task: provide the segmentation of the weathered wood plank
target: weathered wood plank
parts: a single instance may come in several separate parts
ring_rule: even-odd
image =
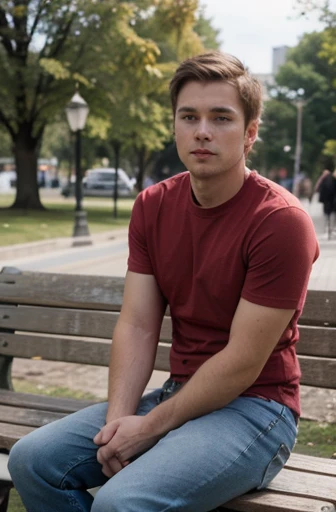
[[[102,305],[107,310],[112,310],[116,307],[119,308],[122,303],[124,277],[94,276],[46,273],[40,272],[30,272],[24,271],[20,275],[0,273],[0,296],[4,302],[16,304],[33,304],[50,305],[94,309],[102,309]],[[300,323],[308,325],[321,325],[336,326],[336,291],[324,291],[308,290],[305,306],[301,318]]]
[[[108,311],[119,309],[122,303],[124,282],[124,278],[120,277],[91,276],[81,275],[57,274],[38,272],[23,272],[22,274],[16,275],[12,275],[0,273],[0,295],[1,299],[4,303],[15,304],[31,304],[51,306],[60,306],[77,308],[100,309],[104,309]]]
[[[301,472],[287,469],[283,469],[273,480],[270,484],[268,488],[273,491],[295,496],[308,497],[319,500],[324,500],[336,504],[336,481],[335,477],[321,475]]]
[[[94,401],[88,400],[84,400],[38,395],[28,393],[24,393],[0,389],[0,404],[4,405],[8,405],[19,408],[31,408],[39,410],[49,410],[50,412],[61,413],[71,413],[95,403]]]
[[[322,325],[332,327],[336,327],[336,317],[335,313],[336,309],[336,291],[326,291],[308,290],[307,296],[304,308],[300,320],[300,324],[311,325]]]
[[[286,468],[292,470],[299,470],[305,472],[315,473],[327,475],[332,476],[336,476],[336,460],[313,456],[297,454],[298,453],[292,453],[289,459],[286,464]]]
[[[299,326],[300,334],[300,339],[296,346],[296,350],[298,354],[307,355],[327,357],[336,357],[336,328],[313,327],[309,327],[301,325]]]
[[[110,341],[97,341],[78,339],[59,338],[19,334],[0,333],[0,355],[28,358],[36,357],[40,357],[41,359],[102,366],[108,366],[109,362]],[[308,356],[299,356],[299,359],[302,372],[301,384],[336,389],[336,359],[321,358]],[[158,347],[155,365],[155,369],[165,371],[169,371],[169,359],[170,345],[160,344]]]
[[[112,333],[119,316],[119,312],[89,311],[72,309],[28,306],[17,306],[0,305],[0,329],[14,329],[17,331],[24,331],[40,333],[57,334],[62,334],[76,336],[86,336],[100,338],[112,338]]]
[[[34,427],[22,426],[15,426],[11,424],[8,424],[0,422],[0,448],[8,450],[21,438],[36,429]]]
[[[0,333],[0,355],[27,358],[39,358],[47,360],[68,362],[70,363],[87,364],[101,366],[108,366],[109,364],[111,341],[89,340],[83,338],[79,339],[61,338],[23,334]],[[157,355],[155,365],[155,369],[160,370],[169,371],[169,359],[170,345],[160,344],[157,350]]]
[[[82,336],[111,339],[113,331],[119,316],[119,312],[93,311],[89,311],[73,309],[27,306],[22,306],[0,305],[0,329],[52,334],[62,334],[70,336]],[[171,321],[170,317],[164,317],[160,336],[164,339],[171,339]]]
[[[8,423],[16,425],[22,425],[35,427],[39,427],[45,425],[63,417],[67,415],[67,413],[61,413],[51,412],[47,410],[38,410],[30,408],[22,408],[14,407],[10,406],[0,405],[0,418],[3,423]]]
[[[274,493],[267,491],[257,492],[245,495],[230,502],[220,508],[223,512],[228,509],[230,510],[242,512],[335,512],[336,509],[332,503],[324,501],[305,498],[288,496],[283,494]]]
[[[306,356],[299,356],[299,360],[302,373],[301,384],[310,386],[334,389],[336,388],[336,359],[332,359],[320,357]]]
[[[12,355],[15,357],[28,358],[26,359],[34,358],[47,360],[96,365],[99,366],[108,366],[109,362],[111,343],[109,340],[100,340],[74,339],[58,337],[52,337],[29,334],[22,334],[0,333],[0,355]]]

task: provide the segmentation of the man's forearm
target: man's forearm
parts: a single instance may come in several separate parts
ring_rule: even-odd
[[[204,363],[187,383],[181,389],[177,394],[151,411],[146,417],[148,429],[155,435],[162,435],[194,418],[207,414],[223,407],[237,397],[255,381],[261,370],[257,365],[245,364],[241,359],[231,358],[229,352],[225,349]]]
[[[108,399],[109,405],[106,420],[107,422],[121,417],[134,414],[138,405],[139,401],[151,375],[153,369],[156,351],[156,343],[151,334],[143,332],[128,324],[122,323],[118,323],[114,332],[110,358]]]

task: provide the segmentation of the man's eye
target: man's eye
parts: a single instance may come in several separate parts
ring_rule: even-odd
[[[220,116],[216,117],[216,120],[219,121],[229,121],[229,119],[227,117],[223,116]]]
[[[184,120],[191,121],[195,120],[197,118],[193,115],[185,115],[183,118]]]

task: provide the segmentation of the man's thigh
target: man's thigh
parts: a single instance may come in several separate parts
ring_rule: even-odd
[[[275,476],[285,462],[295,441],[296,427],[290,411],[279,404],[258,399],[243,397],[234,401],[223,409],[188,422],[181,427],[170,432],[151,449],[129,465],[107,482],[98,493],[94,501],[92,512],[133,512],[141,510],[148,512],[170,511],[189,512],[206,512],[250,490],[267,484],[265,477]],[[270,463],[277,455],[279,451],[281,456],[269,473]]]
[[[98,446],[92,441],[95,436],[105,424],[107,408],[107,402],[92,405],[42,427],[34,431],[20,440],[11,451],[16,453],[15,459],[21,461],[20,466],[23,466],[28,474],[38,468],[41,477],[57,488],[75,489],[79,487],[90,488],[102,485],[108,480],[102,472],[102,466],[96,461]],[[156,405],[156,400],[159,390],[141,398],[136,414],[143,415]]]

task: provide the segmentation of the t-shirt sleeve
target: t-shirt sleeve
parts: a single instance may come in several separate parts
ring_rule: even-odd
[[[129,248],[128,269],[133,272],[145,274],[153,274],[152,264],[148,252],[146,237],[146,230],[143,205],[143,198],[141,192],[137,197],[133,206],[128,235]]]
[[[250,302],[265,306],[286,309],[302,309],[312,265],[320,254],[313,224],[309,216],[302,209],[295,207],[287,207],[273,212],[265,218],[252,235],[248,244],[247,255],[247,273],[241,296]]]

